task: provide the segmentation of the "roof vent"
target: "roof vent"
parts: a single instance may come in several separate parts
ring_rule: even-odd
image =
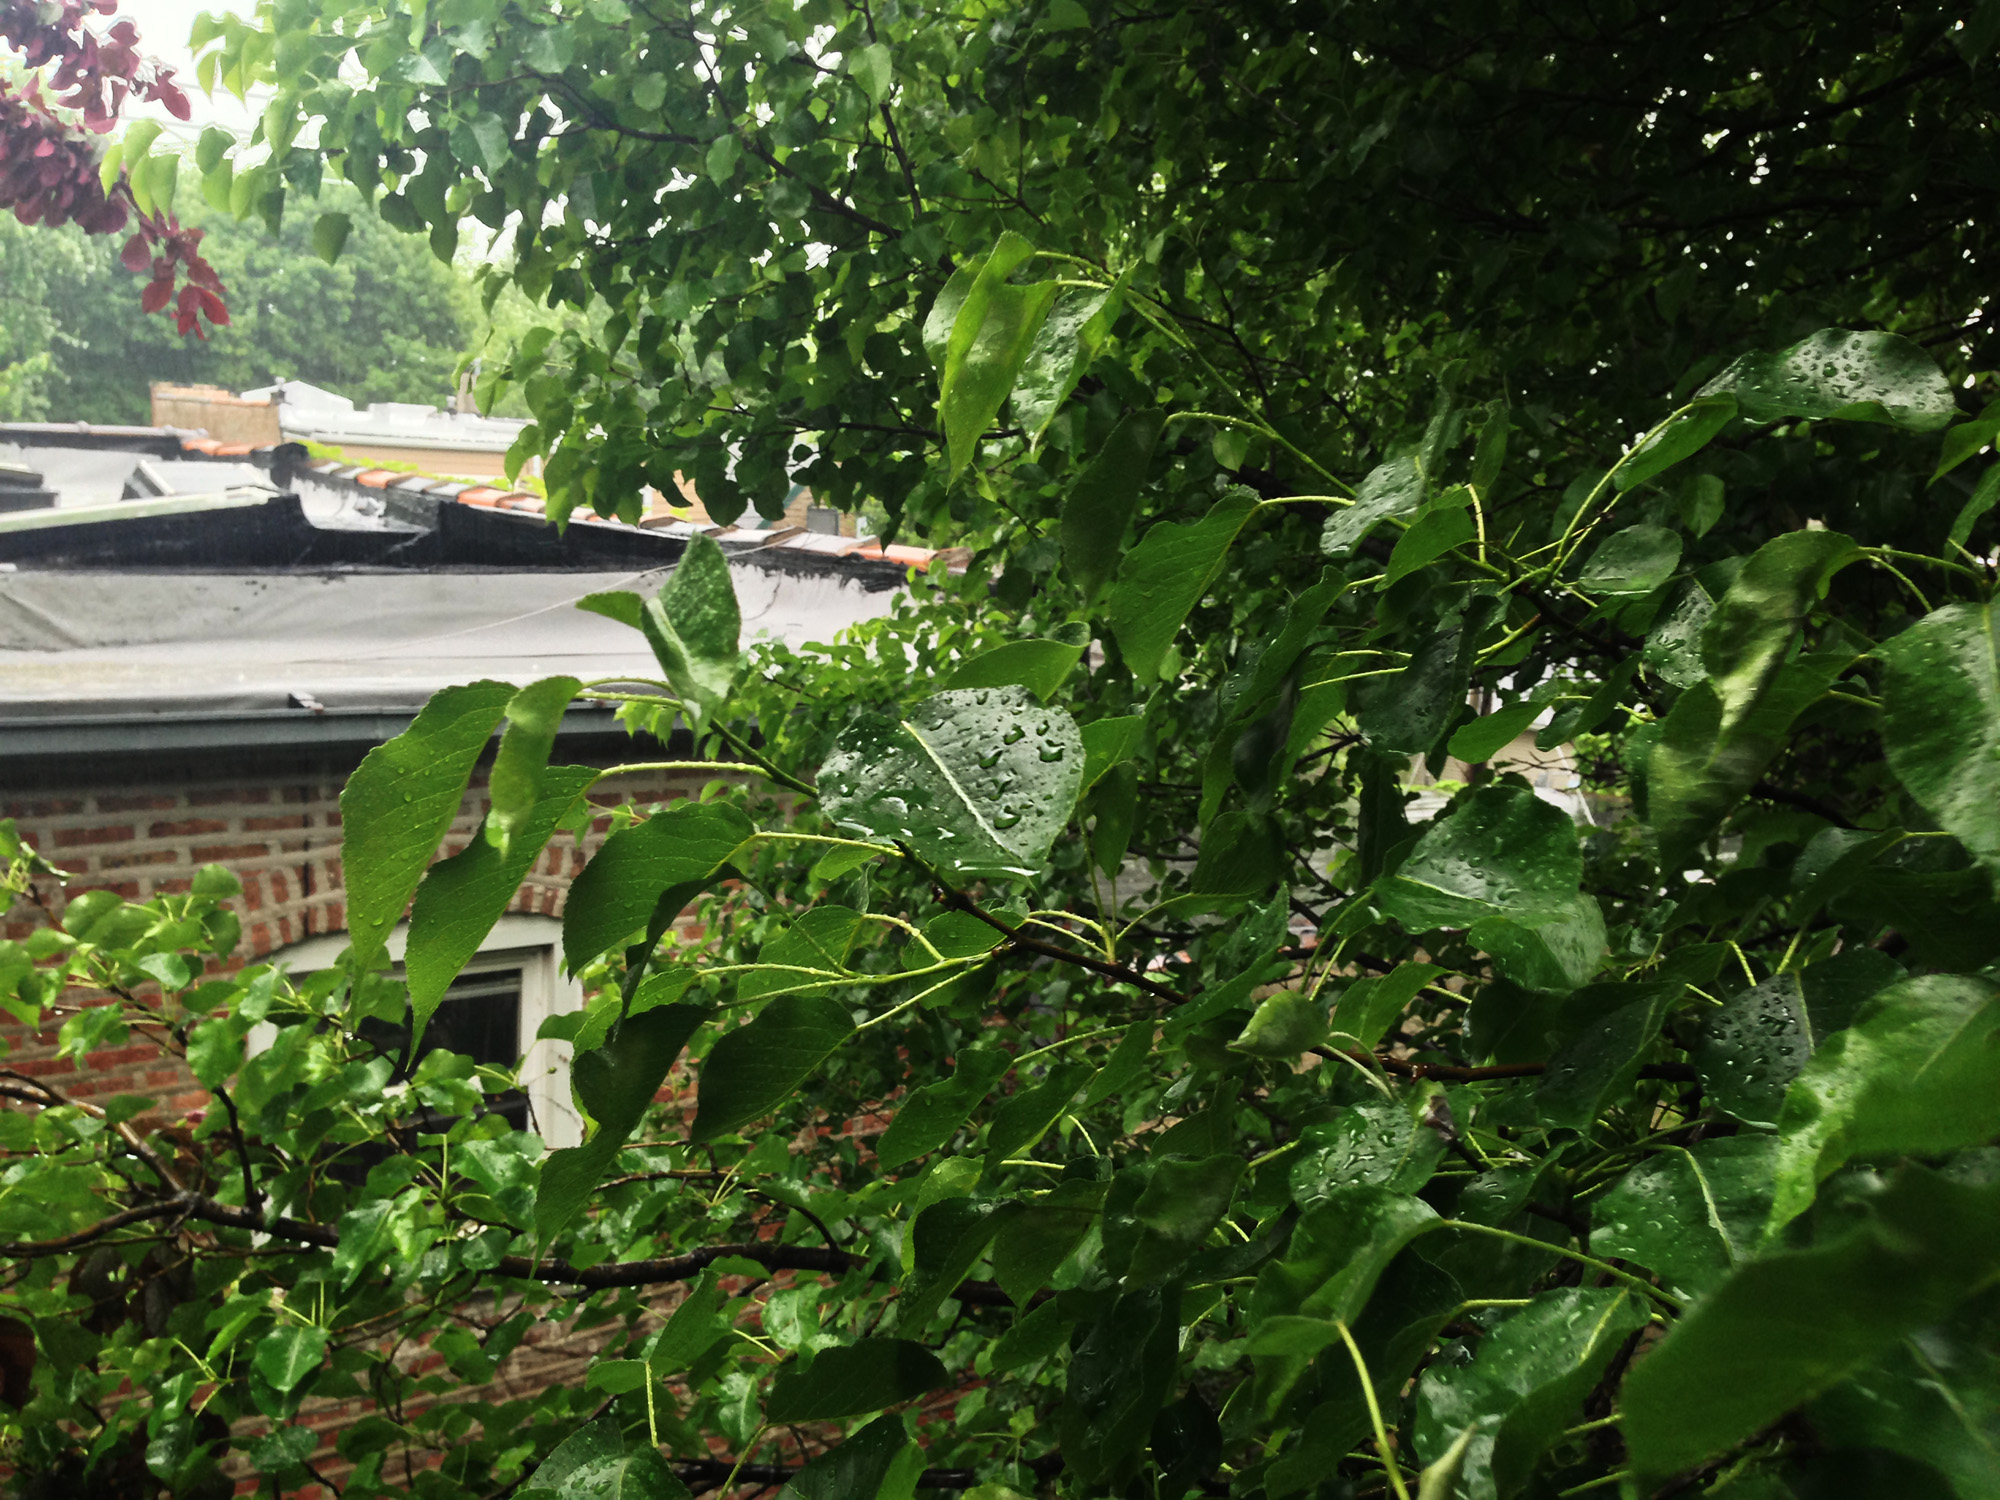
[[[45,487],[42,473],[17,464],[0,462],[0,512],[24,511],[55,507],[58,498],[55,491]]]

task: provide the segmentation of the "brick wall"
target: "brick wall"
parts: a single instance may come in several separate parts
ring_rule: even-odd
[[[55,790],[0,799],[0,810],[47,859],[75,875],[68,894],[109,888],[134,901],[186,889],[201,865],[224,864],[243,881],[243,894],[233,903],[245,935],[237,956],[213,969],[234,970],[308,937],[338,933],[344,921],[339,794],[343,776],[330,774],[261,780],[174,781]],[[139,1092],[154,1097],[163,1116],[204,1108],[213,1101],[185,1070],[146,1041],[92,1053],[82,1071],[55,1056],[56,1027],[33,1036],[12,1019],[0,1019],[0,1034],[10,1050],[4,1064],[84,1099]],[[491,1384],[464,1397],[510,1400],[553,1383],[580,1383],[591,1361],[616,1330],[601,1326],[579,1332],[568,1319],[554,1318],[538,1325],[498,1369]],[[610,831],[605,815],[577,835],[559,834],[539,858],[509,910],[560,917],[570,883]],[[361,1399],[308,1401],[297,1419],[320,1435],[313,1464],[337,1484],[350,1468],[334,1447],[340,1433],[373,1407]],[[654,774],[607,779],[592,790],[592,800],[607,808],[630,800],[645,806],[696,792],[710,777]],[[482,769],[462,804],[442,853],[456,853],[475,832],[488,806]],[[0,918],[0,935],[19,940],[43,920],[33,905],[24,901]],[[647,1299],[656,1318],[667,1315],[683,1293],[674,1287]],[[442,1362],[427,1350],[411,1350],[407,1356],[427,1369]],[[256,1481],[234,1465],[240,1495],[256,1493]],[[320,1489],[310,1485],[293,1500],[314,1500]],[[245,1422],[239,1440],[262,1426]]]
[[[243,945],[223,970],[238,968],[306,938],[339,933],[346,921],[338,798],[343,776],[325,774],[284,779],[191,781],[54,790],[0,799],[0,817],[15,818],[22,835],[53,863],[74,875],[69,894],[108,888],[135,902],[185,890],[201,865],[223,864],[242,880],[242,895],[231,903],[243,925]],[[94,1053],[82,1074],[54,1058],[55,1029],[31,1037],[19,1023],[4,1018],[0,1032],[9,1050],[6,1065],[32,1076],[62,1076],[61,1088],[82,1099],[138,1091],[160,1099],[163,1112],[202,1108],[207,1097],[184,1072],[164,1068],[157,1049],[139,1045]],[[569,884],[605,837],[610,821],[602,816],[579,835],[558,834],[536,863],[508,910],[560,917]],[[704,778],[652,775],[608,779],[590,793],[600,805],[661,802],[697,791]],[[475,832],[487,806],[483,771],[476,776],[444,847],[445,855],[458,851]],[[19,941],[41,923],[40,913],[24,900],[0,920],[0,935]]]

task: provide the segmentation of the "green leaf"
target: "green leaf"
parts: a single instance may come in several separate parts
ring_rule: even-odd
[[[1689,582],[1670,610],[1665,613],[1649,633],[1641,658],[1647,668],[1674,687],[1685,690],[1705,681],[1706,671],[1701,659],[1701,636],[1714,608],[1714,600],[1698,582]]]
[[[676,1307],[663,1328],[648,1344],[643,1364],[656,1377],[671,1375],[689,1367],[731,1330],[720,1311],[728,1299],[720,1285],[720,1279],[712,1265]]]
[[[210,125],[204,128],[196,146],[195,159],[198,171],[204,174],[213,171],[236,143],[236,138],[232,132],[216,125]]]
[[[704,157],[704,166],[708,177],[719,186],[727,187],[733,178],[736,166],[742,155],[742,142],[732,133],[725,133],[712,141]]]
[[[1123,560],[1104,611],[1127,664],[1143,685],[1159,679],[1169,648],[1188,614],[1208,589],[1238,533],[1260,504],[1251,492],[1236,488],[1217,501],[1202,520],[1192,523],[1161,522],[1152,527]]]
[[[1414,457],[1393,460],[1370,471],[1359,488],[1352,505],[1336,510],[1324,525],[1321,542],[1323,552],[1337,559],[1349,555],[1382,520],[1415,513],[1424,495],[1424,480]]]
[[[532,1488],[561,1494],[561,1487],[570,1475],[606,1459],[616,1457],[624,1451],[625,1443],[614,1420],[601,1418],[577,1430],[551,1451],[534,1472]]]
[[[943,1147],[962,1126],[1012,1063],[1009,1054],[990,1044],[980,1043],[961,1049],[952,1078],[918,1088],[905,1100],[877,1144],[877,1160],[884,1169],[892,1169]]]
[[[1824,329],[1781,351],[1744,355],[1697,393],[1700,398],[1733,393],[1746,420],[1762,423],[1796,417],[1888,423],[1916,431],[1932,431],[1948,425],[1958,413],[1949,386],[1934,360],[1921,346],[1895,334]]]
[[[1885,1191],[1867,1200],[1867,1217],[1851,1231],[1804,1249],[1770,1255],[1743,1267],[1678,1322],[1662,1343],[1635,1365],[1624,1385],[1622,1430],[1639,1476],[1665,1478],[1728,1449],[1888,1353],[1900,1339],[1937,1321],[2000,1273],[2000,1184],[1967,1185],[1914,1166],[1899,1173]]]
[[[1081,1331],[1070,1356],[1056,1428],[1067,1484],[1071,1474],[1087,1494],[1116,1489],[1113,1477],[1130,1472],[1174,1383],[1179,1343],[1179,1292],[1172,1287],[1124,1292]]]
[[[913,1447],[900,1417],[885,1415],[811,1460],[779,1493],[780,1500],[857,1500],[861,1497],[881,1497],[897,1458]]]
[[[487,681],[443,690],[431,698],[408,729],[368,753],[340,795],[348,923],[355,965],[363,969],[375,963],[460,807],[471,771],[516,691],[510,684]]]
[[[806,910],[760,950],[757,961],[759,968],[737,976],[738,999],[747,1002],[782,993],[819,993],[835,983],[848,972],[848,958],[859,935],[868,924],[864,915],[842,905],[823,905]]]
[[[1646,1325],[1649,1310],[1643,1298],[1625,1289],[1567,1288],[1539,1295],[1481,1339],[1471,1364],[1432,1367],[1419,1383],[1413,1437],[1417,1455],[1427,1463],[1441,1461],[1468,1428],[1475,1431],[1462,1460],[1462,1491],[1478,1500],[1514,1493],[1527,1481],[1541,1455],[1556,1443],[1629,1334]]]
[[[1670,1004],[1679,998],[1682,987],[1674,983],[1619,986],[1635,997],[1596,1020],[1551,1059],[1535,1093],[1542,1123],[1587,1132],[1600,1113],[1631,1090],[1646,1050],[1658,1040],[1663,1015]]]
[[[949,1377],[942,1363],[924,1345],[904,1339],[866,1338],[820,1352],[803,1372],[789,1367],[779,1371],[766,1404],[766,1419],[775,1423],[833,1420],[867,1413],[923,1395],[945,1384]]]
[[[1093,786],[1114,766],[1131,758],[1137,751],[1143,737],[1144,719],[1142,714],[1097,720],[1081,726],[1080,735],[1085,753],[1083,784],[1085,791]]]
[[[691,1141],[712,1141],[766,1114],[783,1102],[854,1031],[848,1008],[823,997],[780,996],[770,1001],[749,1024],[728,1032],[718,1039],[699,1069],[699,1110],[690,1132]]]
[[[1057,1182],[1045,1196],[1027,1205],[1025,1211],[1000,1227],[992,1245],[995,1280],[1017,1306],[1026,1308],[1033,1293],[1046,1284],[1097,1222],[1105,1195],[1106,1183],[1069,1179]]]
[[[1596,1200],[1589,1249],[1596,1257],[1625,1259],[1659,1274],[1670,1288],[1685,1296],[1705,1295],[1735,1268],[1753,1259],[1770,1205],[1778,1143],[1772,1136],[1744,1134],[1706,1140],[1691,1148],[1670,1146],[1629,1171]]]
[[[1939,479],[2000,439],[2000,401],[1990,402],[1979,416],[1956,424],[1946,431],[1940,446],[1939,461],[1928,483],[1934,486]]]
[[[1645,761],[1646,817],[1658,837],[1663,869],[1682,870],[1702,842],[1748,792],[1783,747],[1793,720],[1824,693],[1852,662],[1851,650],[1838,648],[1780,664],[1741,717],[1730,725],[1717,690],[1706,681],[1680,695]]]
[[[312,235],[314,252],[328,264],[336,264],[349,237],[352,226],[350,217],[345,213],[329,212],[320,214],[316,219]]]
[[[565,713],[582,684],[575,678],[566,676],[544,679],[518,691],[507,705],[506,724],[488,781],[491,806],[485,825],[485,836],[504,856],[519,829],[530,819],[543,799],[542,781],[555,738]]]
[[[1123,306],[1123,276],[1115,287],[1101,291],[1063,291],[1036,336],[1015,384],[1012,398],[1013,412],[1029,440],[1031,453],[1037,450],[1049,427],[1104,344]]]
[[[1594,895],[1579,891],[1558,914],[1534,913],[1489,917],[1474,924],[1467,933],[1472,944],[1491,957],[1500,974],[1517,983],[1536,990],[1572,990],[1589,982],[1599,968],[1608,944],[1602,907]]]
[[[893,80],[893,67],[890,49],[882,43],[874,43],[856,50],[847,61],[847,71],[862,89],[871,105],[881,105],[887,97]]]
[[[1378,1278],[1397,1254],[1415,1238],[1437,1228],[1444,1221],[1421,1199],[1385,1186],[1372,1184],[1338,1188],[1300,1218],[1284,1258],[1263,1268],[1249,1302],[1249,1326],[1253,1337],[1266,1318],[1293,1316],[1352,1322],[1367,1302]]]
[[[1612,595],[1640,595],[1652,592],[1670,578],[1681,560],[1682,544],[1679,534],[1647,523],[1624,529],[1604,539],[1578,576],[1578,586],[1588,592]]]
[[[713,713],[728,697],[741,665],[740,639],[741,617],[726,559],[720,547],[707,535],[696,535],[657,597],[643,602],[640,624],[669,683],[698,721]]]
[[[1453,734],[1447,746],[1448,755],[1473,765],[1482,764],[1516,741],[1547,706],[1548,694],[1538,692],[1461,726]]]
[[[1398,538],[1379,587],[1386,590],[1406,576],[1420,570],[1455,547],[1475,541],[1477,532],[1473,518],[1465,504],[1466,492],[1458,489],[1440,497]]]
[[[1567,815],[1522,786],[1488,786],[1462,797],[1455,809],[1425,833],[1400,869],[1377,885],[1380,908],[1414,934],[1438,928],[1465,928],[1485,917],[1504,916],[1516,920],[1560,920],[1571,916],[1583,869],[1575,825]]]
[[[1973,528],[2000,500],[2000,462],[1987,468],[1962,506],[1948,530],[1948,540],[1951,544],[1963,547],[1969,541]]]
[[[1824,597],[1833,575],[1861,555],[1852,540],[1836,532],[1807,530],[1783,534],[1757,549],[1718,603],[1702,631],[1702,657],[1722,709],[1722,728],[1725,735],[1752,714],[1775,680],[1814,606]]]
[[[1424,986],[1447,972],[1429,963],[1400,963],[1389,975],[1357,978],[1340,994],[1333,1011],[1332,1028],[1339,1038],[1364,1050],[1374,1049]]]
[[[977,271],[953,316],[941,366],[939,412],[946,439],[950,475],[955,477],[973,457],[981,438],[1007,398],[1060,288],[1051,280],[1024,287],[1008,284],[1007,277],[1033,254],[1033,245],[1012,231],[1005,232]]]
[[[953,690],[1018,686],[1026,688],[1036,699],[1045,702],[1059,689],[1082,655],[1086,647],[1048,639],[1017,640],[986,650],[960,663],[945,680],[944,687]]]
[[[1041,1138],[1060,1119],[1093,1070],[1082,1064],[1066,1061],[1053,1067],[1043,1081],[1016,1093],[996,1110],[990,1128],[984,1156],[992,1167],[1030,1151]]]
[[[560,1500],[688,1500],[689,1492],[655,1448],[637,1447],[581,1465],[567,1476],[558,1493]]]
[[[145,157],[163,130],[163,124],[157,120],[139,119],[128,124],[120,140],[123,151],[123,161],[129,170]]]
[[[580,1216],[590,1196],[611,1167],[621,1147],[639,1123],[693,1032],[713,1013],[704,1005],[667,1005],[624,1019],[603,1048],[578,1054],[572,1064],[572,1082],[577,1096],[597,1126],[584,1145],[555,1151],[542,1164],[534,1212],[538,1243],[546,1245]]]
[[[256,1342],[252,1361],[258,1373],[277,1391],[289,1393],[320,1368],[328,1349],[328,1333],[322,1328],[286,1321]]]
[[[1467,694],[1469,662],[1463,649],[1463,621],[1453,621],[1430,634],[1405,668],[1394,676],[1377,678],[1362,684],[1355,696],[1354,718],[1369,748],[1380,756],[1403,757],[1427,754],[1462,710]]]
[[[1958,603],[1936,610],[1876,650],[1885,667],[1881,735],[1889,765],[1908,792],[1985,866],[2000,891],[2000,701],[2000,617],[1991,604]]]
[[[1947,1476],[1960,1500],[1984,1500],[2000,1492],[2000,1289],[1990,1289],[1940,1322],[1905,1337],[1889,1352],[1815,1402],[1810,1411],[1813,1426],[1828,1448],[1884,1448],[1930,1465]]]
[[[841,733],[818,778],[822,807],[840,827],[873,840],[906,842],[928,863],[955,878],[1033,874],[1068,820],[1081,786],[1085,755],[1075,724],[1063,710],[1042,707],[1021,687],[943,692],[921,702],[900,722],[871,714],[859,716]]]
[[[913,1274],[906,1283],[897,1306],[898,1327],[913,1332],[921,1331],[944,1301],[968,1275],[999,1231],[1026,1211],[1026,1204],[1010,1200],[983,1210],[966,1199],[954,1198],[933,1205],[920,1214],[912,1229],[916,1240]]]
[[[1902,1154],[1934,1155],[1986,1141],[2000,1131],[2000,988],[1983,978],[1930,973],[1895,984],[1868,1001],[1852,1026],[1827,1038],[1793,1083],[1779,1117],[1781,1150],[1769,1229],[1773,1233],[1809,1206],[1820,1182],[1851,1157]]]
[[[1165,416],[1155,408],[1124,415],[1076,480],[1063,507],[1060,534],[1063,570],[1088,601],[1094,601],[1118,570],[1124,542]]]
[[[1261,1002],[1241,1032],[1229,1045],[1231,1049],[1252,1056],[1275,1060],[1294,1061],[1327,1038],[1328,1018],[1324,1005],[1290,991],[1267,997]]]
[[[1658,431],[1650,435],[1625,456],[1614,474],[1614,483],[1619,491],[1630,489],[1703,449],[1737,413],[1737,401],[1729,395],[1720,395],[1695,400],[1673,415]]]
[[[644,925],[664,893],[711,880],[734,856],[753,831],[744,813],[729,803],[697,803],[684,798],[635,826],[613,832],[572,884],[563,915],[565,964],[572,973]]]
[[[1353,1188],[1380,1187],[1402,1193],[1416,1193],[1429,1182],[1445,1147],[1445,1137],[1431,1124],[1432,1110],[1442,1106],[1442,1093],[1436,1084],[1423,1084],[1393,1099],[1370,1099],[1344,1110],[1334,1120],[1310,1124],[1300,1133],[1305,1146],[1290,1168],[1289,1179],[1293,1201],[1308,1210]]]
[[[504,853],[485,837],[474,837],[461,852],[432,866],[419,887],[411,911],[406,956],[413,1048],[449,987],[507,909],[550,838],[599,773],[589,767],[548,767],[541,776],[536,800],[520,818],[508,849]]]
[[[1797,974],[1779,974],[1736,996],[1704,1020],[1701,1039],[1691,1056],[1708,1100],[1743,1123],[1760,1128],[1775,1128],[1787,1091],[1813,1051],[1814,1036]]]
[[[1159,1161],[1132,1211],[1138,1230],[1127,1275],[1128,1284],[1141,1285],[1167,1280],[1206,1240],[1226,1214],[1245,1166],[1242,1158],[1231,1153],[1194,1161],[1171,1157]]]

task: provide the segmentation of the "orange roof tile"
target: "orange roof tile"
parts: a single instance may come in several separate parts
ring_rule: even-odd
[[[490,487],[479,487],[464,491],[456,497],[459,503],[490,507],[496,507],[506,493]]]
[[[184,436],[181,440],[183,449],[213,456],[220,452],[222,445],[220,440],[205,436]]]
[[[399,471],[375,469],[354,476],[354,482],[371,488],[384,489],[399,477]]]

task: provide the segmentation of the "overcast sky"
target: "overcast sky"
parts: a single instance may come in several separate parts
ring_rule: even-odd
[[[132,19],[140,31],[141,50],[148,56],[176,68],[176,78],[188,96],[192,111],[191,120],[183,125],[158,106],[128,108],[128,115],[158,118],[177,135],[193,140],[206,125],[217,124],[247,138],[261,110],[246,107],[225,89],[218,88],[212,100],[198,86],[188,42],[196,19],[203,12],[233,12],[249,19],[253,12],[252,0],[232,4],[209,0],[122,0],[116,15]]]

